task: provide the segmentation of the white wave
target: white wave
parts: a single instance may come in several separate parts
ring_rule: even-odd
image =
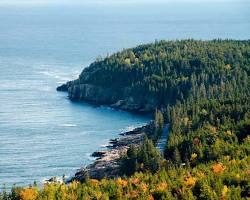
[[[104,143],[106,144],[101,144],[100,147],[105,148],[110,144],[108,143]]]
[[[78,125],[74,124],[61,124],[61,126],[66,127],[76,127]]]
[[[67,80],[65,81],[58,81],[55,83],[59,84],[63,84],[67,81],[69,81]]]
[[[49,181],[51,178],[55,178],[55,180],[54,181],[58,183],[63,183],[63,178],[58,176],[54,176],[56,177],[43,178],[41,182],[43,183],[41,184],[48,184],[53,182]],[[67,178],[66,176],[65,178]]]
[[[79,72],[74,71],[73,74],[69,75],[69,73],[62,72],[57,70],[51,71],[53,70],[44,70],[36,72],[43,75],[44,75],[48,77],[52,77],[51,78],[59,80],[61,82],[65,83],[67,81],[77,78],[79,74]]]
[[[121,132],[128,132],[133,130],[139,126],[131,125],[123,129],[121,129]]]
[[[140,124],[127,126],[126,128],[119,130],[123,133],[127,132],[132,131],[137,128],[140,127],[144,126],[145,124],[146,126],[146,123],[142,123]]]

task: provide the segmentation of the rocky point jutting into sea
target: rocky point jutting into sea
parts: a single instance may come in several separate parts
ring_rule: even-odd
[[[87,176],[91,178],[97,179],[108,178],[112,178],[117,177],[120,173],[121,158],[126,152],[129,146],[133,145],[137,146],[141,144],[145,137],[150,137],[152,133],[152,123],[135,129],[127,132],[121,133],[121,137],[110,140],[110,144],[107,146],[107,150],[93,152],[92,156],[98,158],[91,164],[83,167],[78,170],[73,177],[68,180],[69,183],[74,180],[83,182]]]
[[[85,101],[97,104],[104,104],[114,108],[128,111],[137,112],[152,112],[156,108],[158,104],[158,99],[150,95],[145,96],[143,93],[138,93],[134,91],[131,87],[122,87],[116,86],[117,82],[113,82],[113,85],[107,85],[95,84],[95,77],[98,77],[101,70],[96,67],[89,66],[91,67],[85,68],[77,80],[67,82],[67,83],[62,85],[57,88],[58,91],[64,91],[68,92],[68,95],[71,100],[78,101]]]

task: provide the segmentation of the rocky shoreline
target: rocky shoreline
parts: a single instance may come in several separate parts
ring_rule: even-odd
[[[119,138],[111,139],[109,144],[106,150],[97,151],[92,154],[93,157],[96,157],[96,159],[93,163],[79,169],[72,178],[67,181],[69,182],[74,181],[78,181],[82,182],[88,177],[93,179],[112,178],[119,176],[120,166],[122,157],[126,152],[130,145],[138,145],[144,140],[145,136],[150,136],[152,123],[135,129],[127,132],[121,133]]]

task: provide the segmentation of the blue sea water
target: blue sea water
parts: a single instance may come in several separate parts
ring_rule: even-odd
[[[77,168],[89,163],[94,159],[89,156],[94,151],[102,147],[111,138],[117,137],[122,130],[141,125],[149,121],[147,117],[114,110],[101,106],[97,107],[83,103],[74,103],[69,101],[66,93],[56,92],[55,88],[66,81],[76,78],[83,68],[100,56],[105,56],[121,49],[161,39],[183,39],[187,38],[204,39],[224,38],[243,39],[250,39],[250,4],[246,1],[230,1],[230,3],[169,3],[158,5],[141,4],[135,5],[108,5],[56,6],[0,6],[0,185],[5,183],[8,189],[14,184],[24,186],[36,181],[40,182],[50,177],[73,174]]]

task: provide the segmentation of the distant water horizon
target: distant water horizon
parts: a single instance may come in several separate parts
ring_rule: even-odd
[[[156,40],[195,39],[209,40],[218,38],[243,40],[250,39],[250,3],[240,1],[236,3],[186,4],[143,5],[135,7],[128,5],[104,6],[95,6],[91,5],[78,7],[74,6],[0,6],[0,92],[1,96],[0,101],[0,188],[4,183],[9,190],[13,184],[20,186],[27,186],[35,181],[39,183],[53,176],[72,175],[76,169],[93,161],[90,155],[94,151],[104,147],[108,143],[109,139],[117,137],[120,132],[145,124],[149,121],[150,117],[119,111],[103,106],[95,106],[82,102],[71,102],[67,97],[67,93],[56,92],[56,86],[78,77],[84,67],[86,67],[99,56],[104,57],[108,54],[141,44],[154,42]]]

